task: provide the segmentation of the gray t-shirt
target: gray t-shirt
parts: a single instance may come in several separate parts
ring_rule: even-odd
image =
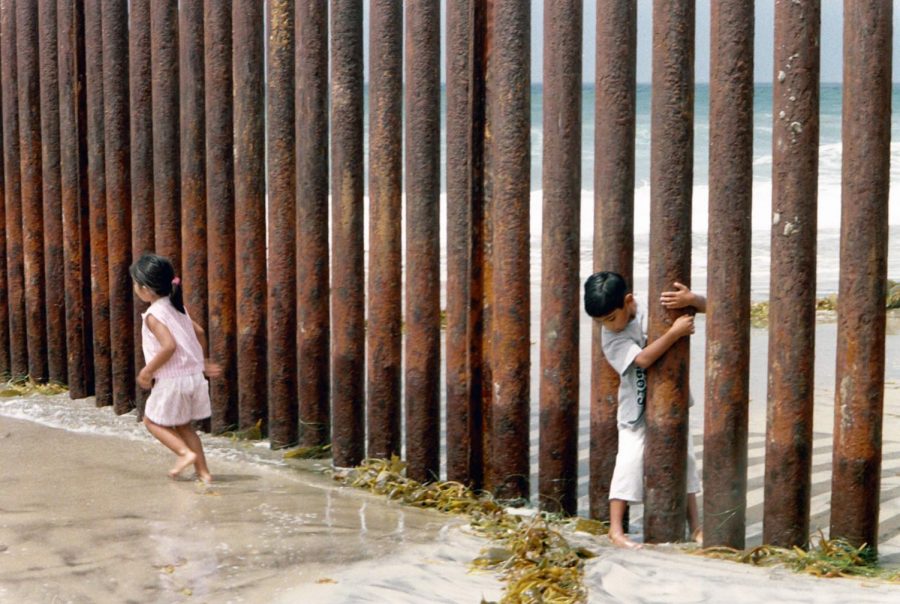
[[[635,364],[634,360],[647,342],[643,327],[644,315],[639,307],[635,316],[621,332],[613,332],[603,327],[601,331],[601,343],[604,356],[612,367],[620,376],[620,384],[618,394],[617,424],[621,428],[635,428],[643,423],[647,388],[645,370]]]

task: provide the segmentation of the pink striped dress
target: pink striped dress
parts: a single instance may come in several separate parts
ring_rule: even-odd
[[[165,426],[177,426],[211,416],[208,383],[203,373],[204,363],[202,347],[195,334],[192,321],[187,313],[182,313],[175,309],[167,295],[155,301],[142,315],[142,347],[145,361],[149,362],[161,349],[160,343],[147,325],[147,317],[151,315],[168,329],[176,344],[176,350],[170,359],[155,372],[152,390],[146,402],[145,415],[154,423]]]

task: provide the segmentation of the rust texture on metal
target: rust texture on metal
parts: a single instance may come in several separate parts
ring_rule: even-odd
[[[416,480],[424,482],[438,479],[440,466],[440,270],[439,227],[440,167],[440,8],[438,0],[425,0],[405,5],[405,70],[407,85],[405,97],[406,125],[405,137],[406,237],[405,373],[404,384],[406,414],[406,449],[407,475]]]
[[[263,68],[263,4],[255,0],[235,0],[233,6],[234,128],[235,161],[235,215],[241,218],[235,221],[236,237],[236,302],[237,306],[239,426],[243,429],[267,421],[266,346],[266,272],[265,177],[264,156],[265,150]]]
[[[154,218],[155,252],[169,258],[173,263],[177,274],[181,276],[180,183],[180,144],[178,44],[178,0],[151,0],[152,122],[153,145],[154,203]]]
[[[106,182],[105,178],[102,55],[102,13],[100,0],[86,0],[84,7],[85,14],[86,96],[87,109],[86,122],[87,131],[89,222],[91,274],[91,283],[95,400],[97,406],[112,405],[112,369],[110,343],[110,312],[106,202]]]
[[[38,9],[37,2],[16,2],[16,49],[21,171],[21,198],[26,320],[25,324],[28,356],[28,372],[31,379],[40,382],[47,381],[46,310],[45,305],[43,203],[42,162],[40,116],[40,83]]]
[[[543,156],[542,167],[543,210],[542,231],[539,443],[539,499],[542,510],[571,515],[577,513],[579,357],[580,284],[579,275],[581,160],[581,111],[583,3],[578,0],[548,0],[544,5],[543,62]]]
[[[131,234],[132,258],[136,259],[145,253],[153,252],[156,248],[154,218],[152,78],[150,0],[132,0],[130,4],[129,42],[130,140],[131,220]],[[141,330],[142,326],[141,312],[148,306],[134,294],[132,298],[133,314],[134,366],[139,371],[144,365]],[[138,387],[135,393],[137,407],[142,411],[148,392]]]
[[[401,243],[402,135],[403,53],[403,3],[399,0],[374,0],[371,5],[370,33],[369,136],[369,233],[367,355],[367,422],[368,426],[367,457],[388,459],[393,455],[400,455],[401,445],[401,279],[402,257]],[[410,87],[419,85],[408,79]]]
[[[84,398],[93,392],[93,351],[91,335],[90,252],[87,180],[87,157],[84,24],[83,4],[78,2],[59,2],[57,14],[58,32],[60,171],[61,201],[63,231],[64,283],[67,366],[67,383],[70,397],[74,399]]]
[[[132,282],[128,270],[131,260],[131,204],[129,128],[128,31],[127,5],[117,0],[102,0],[103,87],[107,222],[109,262],[110,327],[114,410],[119,415],[134,407],[135,371],[134,365],[133,316],[132,302],[133,294]]]
[[[294,3],[288,0],[271,0],[268,4],[268,101],[267,116],[268,138],[268,222],[269,230],[268,275],[268,339],[269,437],[272,448],[291,446],[298,442],[296,304],[296,198],[295,129]]]
[[[179,25],[179,71],[180,133],[181,163],[180,167],[181,187],[181,214],[182,276],[184,299],[192,319],[206,331],[208,327],[207,308],[207,241],[205,135],[204,44],[204,9],[202,1],[181,2]]]
[[[296,129],[304,135],[297,137],[297,257],[298,307],[297,313],[298,385],[300,425],[300,445],[317,446],[330,442],[330,345],[328,192],[328,0],[304,0],[296,4]]]
[[[489,55],[486,90],[489,131],[490,211],[492,284],[493,296],[490,321],[491,421],[490,476],[492,490],[498,498],[506,500],[528,499],[529,495],[530,293],[529,278],[530,116],[530,5],[526,3],[497,3],[492,6],[493,37]]]
[[[472,293],[472,300],[478,304],[481,311],[474,319],[472,335],[480,339],[480,362],[472,361],[473,373],[473,385],[480,388],[481,433],[479,437],[482,462],[481,467],[483,490],[492,491],[498,480],[494,472],[496,465],[488,462],[493,451],[493,427],[492,346],[493,273],[492,256],[493,251],[492,231],[493,215],[492,186],[493,170],[492,165],[491,124],[492,104],[488,102],[488,81],[492,48],[495,34],[494,17],[495,0],[489,0],[485,3],[476,4],[475,15],[475,69],[481,68],[484,75],[483,110],[482,182],[483,202],[480,207],[473,203],[473,232],[476,239],[472,247],[473,252],[472,267],[474,284],[477,276],[482,291]]]
[[[362,3],[355,0],[331,0],[331,56],[332,250],[332,314],[334,318],[332,361],[333,458],[335,466],[345,467],[357,465],[364,456],[364,338],[363,179],[363,60]]]
[[[630,288],[633,282],[636,77],[637,15],[636,1],[603,0],[597,4],[596,44],[595,132],[593,271],[616,271],[623,276]],[[613,472],[618,444],[617,407],[619,376],[605,360],[600,343],[600,326],[592,325],[589,469],[589,514],[594,519],[609,520],[609,487]]]
[[[705,400],[712,402],[704,408],[703,519],[704,544],[744,548],[746,527],[750,330],[750,296],[751,218],[753,167],[753,65],[754,4],[739,0],[727,0],[711,4],[711,45],[709,177],[708,268],[707,291]]]
[[[653,84],[651,126],[651,201],[648,341],[651,342],[665,333],[676,317],[685,311],[667,311],[658,302],[661,293],[672,288],[675,281],[690,285],[694,83],[694,4],[692,0],[663,0],[653,4]],[[689,338],[681,338],[647,371],[648,391],[646,422],[644,521],[645,540],[652,543],[678,541],[683,538],[686,509],[686,470],[688,429],[689,369]]]
[[[882,442],[885,356],[885,309],[888,238],[888,197],[890,178],[892,3],[869,0],[865,2],[844,0],[844,63],[842,123],[842,220],[833,460],[830,536],[845,538],[857,547],[866,544],[877,552]]]
[[[10,375],[10,356],[9,341],[10,337],[8,285],[7,274],[7,250],[5,192],[5,172],[4,159],[0,156],[0,227],[0,278],[0,379],[8,379]],[[0,145],[3,145],[3,119],[0,119]],[[0,51],[0,77],[5,77],[5,72],[2,71],[2,51]],[[0,108],[2,105],[2,84],[0,84]],[[0,147],[0,154],[3,154],[4,147]]]
[[[206,165],[209,312],[208,339],[210,357],[222,366],[222,376],[210,380],[212,409],[211,429],[214,434],[235,428],[238,422],[237,383],[237,352],[235,240],[233,126],[232,16],[231,1],[204,0],[204,22]]]
[[[818,137],[820,3],[816,0],[803,3],[776,0],[774,36],[772,211],[768,370],[766,464],[764,493],[763,538],[765,543],[778,546],[804,545],[808,542],[811,480],[815,326]]]
[[[65,300],[64,295],[64,277],[63,229],[60,181],[59,76],[57,46],[57,0],[40,0],[38,7],[40,71],[41,137],[43,185],[42,194],[43,202],[45,283],[47,335],[48,365],[48,379],[54,383],[65,383],[67,379]],[[4,346],[0,335],[0,350]]]

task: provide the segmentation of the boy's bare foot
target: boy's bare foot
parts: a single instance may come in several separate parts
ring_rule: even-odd
[[[608,537],[614,546],[625,549],[642,549],[643,545],[629,539],[625,533],[609,533]]]
[[[175,465],[168,473],[171,478],[175,479],[188,467],[194,464],[196,460],[196,455],[193,451],[187,450],[185,453],[179,456]]]

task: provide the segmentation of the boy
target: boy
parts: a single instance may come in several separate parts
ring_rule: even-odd
[[[612,272],[599,272],[590,276],[585,283],[585,312],[602,323],[601,342],[604,356],[620,377],[617,418],[618,428],[618,449],[614,471],[610,486],[610,523],[609,536],[614,545],[631,549],[641,547],[628,538],[623,529],[623,518],[628,502],[641,502],[643,495],[643,459],[645,428],[646,371],[678,340],[694,332],[694,318],[690,315],[679,316],[665,333],[648,346],[642,326],[643,316],[632,293],[628,289],[622,276]],[[692,537],[699,542],[702,538],[699,525],[696,496],[700,486],[690,438],[687,463],[688,523]],[[676,281],[674,291],[663,292],[660,302],[665,308],[674,309],[692,306],[699,312],[705,312],[706,299]]]

